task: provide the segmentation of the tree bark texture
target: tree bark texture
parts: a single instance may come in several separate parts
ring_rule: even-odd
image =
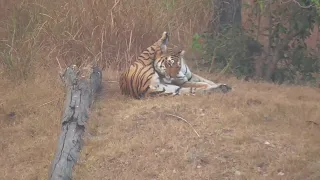
[[[102,74],[101,70],[97,67],[90,67],[86,69],[79,70],[74,66],[67,68],[62,75],[60,75],[66,86],[67,90],[64,113],[62,119],[62,124],[61,131],[58,142],[58,146],[49,173],[49,180],[68,180],[72,179],[72,170],[74,165],[77,161],[83,144],[82,138],[85,130],[85,124],[88,119],[89,115],[89,110],[93,102],[94,96],[100,88],[102,79]]]
[[[222,28],[227,25],[241,25],[242,21],[242,0],[212,0],[213,2],[213,15],[211,23],[211,28],[213,32],[217,33],[221,32]]]

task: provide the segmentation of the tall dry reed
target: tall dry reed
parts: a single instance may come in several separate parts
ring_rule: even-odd
[[[193,33],[205,30],[210,19],[211,15],[211,0],[161,0],[157,1],[153,0],[71,0],[68,1],[60,0],[53,1],[49,0],[1,0],[0,29],[0,49],[1,67],[3,74],[16,78],[27,78],[39,69],[48,71],[52,70],[56,71],[58,67],[58,62],[64,67],[72,63],[80,64],[85,62],[94,60],[109,68],[116,70],[120,70],[126,67],[133,58],[158,38],[163,31],[168,31],[171,35],[170,45],[178,46],[182,48],[188,49],[191,44]]]

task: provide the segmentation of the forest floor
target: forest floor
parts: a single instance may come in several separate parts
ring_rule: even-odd
[[[298,86],[278,85],[263,83],[246,82],[231,78],[220,80],[232,86],[234,90],[227,94],[219,94],[192,96],[164,97],[142,100],[135,100],[121,95],[115,78],[104,72],[103,90],[92,108],[85,140],[85,144],[81,154],[79,163],[75,166],[73,179],[83,180],[114,179],[146,180],[157,179],[188,179],[192,180],[209,179],[250,179],[254,180],[267,179],[293,179],[315,180],[320,178],[320,89]],[[14,87],[9,81],[2,80],[0,91],[0,151],[0,169],[1,179],[14,180],[23,180],[47,179],[49,170],[56,148],[64,102],[64,88],[58,77],[53,77],[48,74],[40,76],[30,82],[26,82]]]

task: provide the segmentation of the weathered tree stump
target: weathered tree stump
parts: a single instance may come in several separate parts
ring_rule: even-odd
[[[82,138],[85,130],[85,124],[88,119],[89,115],[89,110],[93,102],[96,93],[100,90],[102,78],[102,74],[101,70],[97,67],[89,67],[78,70],[76,66],[71,66],[66,69],[60,76],[66,86],[67,90],[66,98],[65,103],[65,109],[62,120],[62,124],[61,131],[58,142],[58,146],[49,173],[49,180],[67,180],[72,179],[72,170],[74,165],[77,161],[83,144]]]

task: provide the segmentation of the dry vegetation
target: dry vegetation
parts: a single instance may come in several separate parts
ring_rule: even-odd
[[[1,179],[47,179],[48,171],[56,146],[64,100],[64,90],[59,78],[57,58],[63,67],[70,63],[79,63],[94,59],[108,66],[104,72],[104,89],[93,107],[88,127],[88,131],[79,164],[75,168],[74,179],[291,179],[306,179],[315,180],[320,178],[320,89],[294,86],[278,86],[265,83],[242,82],[233,78],[223,80],[232,85],[236,90],[226,95],[195,96],[168,98],[159,98],[140,101],[124,97],[118,93],[118,84],[107,82],[117,80],[117,70],[125,67],[129,60],[155,40],[165,29],[171,33],[171,44],[180,46],[188,50],[193,33],[204,30],[210,16],[207,0],[191,1],[177,0],[174,7],[170,1],[149,1],[71,0],[67,2],[43,0],[0,0],[0,38],[1,42],[0,87],[0,169]],[[175,114],[187,120],[200,135],[199,138],[186,123],[166,114]],[[210,79],[214,80],[212,75],[202,74]]]
[[[209,1],[203,0],[192,1],[188,2],[183,0],[175,1],[174,6],[170,0],[155,1],[135,0],[136,1],[128,0],[123,1],[117,0],[74,0],[64,1],[60,0],[56,1],[44,0],[13,0],[11,1],[1,0],[1,4],[2,11],[0,15],[1,24],[0,28],[1,44],[2,51],[1,56],[5,65],[10,68],[6,73],[14,77],[25,78],[33,72],[37,72],[34,68],[50,69],[57,70],[57,59],[64,66],[65,64],[76,63],[81,63],[91,60],[95,60],[117,70],[121,69],[120,63],[127,64],[130,59],[141,52],[141,48],[145,48],[155,41],[164,30],[170,31],[171,35],[171,45],[178,45],[183,48],[189,48],[192,35],[196,32],[202,31],[206,27],[210,14]]]

